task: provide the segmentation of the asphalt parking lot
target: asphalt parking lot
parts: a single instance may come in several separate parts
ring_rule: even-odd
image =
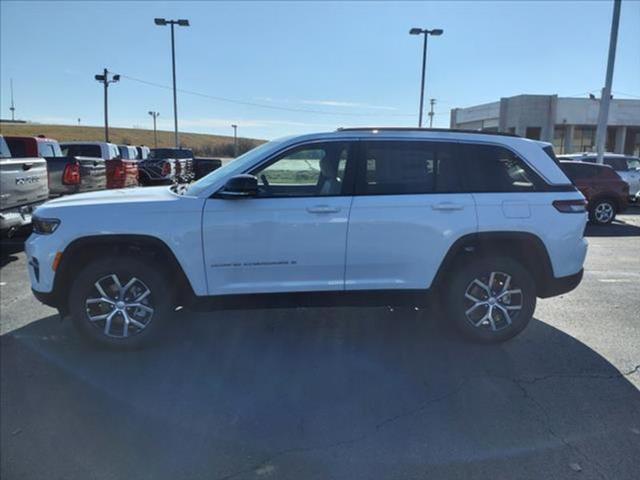
[[[162,343],[144,351],[120,353],[89,347],[53,310],[37,303],[29,289],[21,239],[4,242],[0,273],[1,441],[0,477],[4,479],[211,479],[439,479],[637,479],[640,467],[640,208],[635,208],[610,227],[588,228],[590,246],[583,283],[573,293],[539,302],[534,320],[522,335],[500,346],[479,346],[462,341],[445,326],[439,308],[305,308],[286,310],[219,311],[212,313],[178,312]]]

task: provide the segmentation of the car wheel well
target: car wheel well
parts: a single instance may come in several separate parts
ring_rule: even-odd
[[[595,203],[607,200],[605,201],[610,201],[614,206],[617,213],[621,208],[619,200],[617,200],[615,196],[606,194],[602,194],[592,199],[589,203],[589,208],[591,211],[591,206],[597,204]]]
[[[452,245],[440,266],[434,280],[434,287],[438,289],[446,284],[452,273],[462,264],[478,258],[491,256],[512,258],[520,263],[533,276],[538,294],[543,296],[548,279],[553,278],[553,272],[549,256],[545,246],[541,239],[533,234],[518,232],[490,232],[486,233],[472,234],[461,238]]]
[[[102,236],[87,237],[76,240],[66,247],[63,253],[61,261],[56,273],[54,285],[54,294],[57,300],[58,307],[63,315],[68,313],[68,300],[66,296],[72,281],[81,268],[92,260],[112,255],[117,257],[129,255],[148,260],[163,269],[176,287],[176,302],[182,304],[195,294],[183,270],[172,251],[163,241],[153,237],[141,235],[106,235]]]

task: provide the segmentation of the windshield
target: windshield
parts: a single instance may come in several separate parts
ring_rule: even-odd
[[[234,160],[219,168],[192,184],[188,188],[185,192],[187,195],[196,196],[208,189],[215,183],[233,171],[240,171],[250,166],[263,155],[266,155],[272,151],[276,150],[283,142],[283,140],[276,140],[262,144],[255,148],[238,157]]]

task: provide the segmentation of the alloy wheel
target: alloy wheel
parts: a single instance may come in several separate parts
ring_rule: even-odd
[[[139,333],[147,327],[153,318],[154,310],[152,302],[151,291],[142,281],[135,277],[131,278],[123,285],[117,274],[109,274],[96,281],[89,296],[85,301],[86,312],[88,320],[97,328],[101,330],[106,336],[118,338],[126,338]]]
[[[487,275],[476,278],[470,282],[465,292],[465,314],[468,321],[476,328],[497,331],[510,327],[522,309],[524,302],[522,289],[515,285],[512,276],[503,272],[492,272]]]
[[[614,215],[614,208],[610,203],[606,202],[602,202],[597,205],[594,212],[594,216],[598,223],[607,223],[611,221]]]

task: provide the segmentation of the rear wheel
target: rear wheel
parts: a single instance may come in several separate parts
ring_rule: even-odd
[[[76,277],[72,285],[69,298],[71,317],[76,328],[86,337],[100,344],[113,348],[139,348],[149,343],[157,334],[169,313],[173,298],[162,271],[136,258],[130,257],[98,259],[85,266]]]
[[[611,200],[607,199],[602,199],[600,200],[596,200],[590,209],[590,219],[593,223],[601,225],[606,225],[611,223],[614,219],[617,211],[615,203]]]
[[[493,257],[473,261],[466,265],[460,266],[454,273],[448,286],[447,307],[450,318],[458,330],[471,340],[487,343],[501,342],[510,339],[522,331],[532,318],[536,303],[536,292],[535,283],[531,275],[519,262],[507,257]]]

